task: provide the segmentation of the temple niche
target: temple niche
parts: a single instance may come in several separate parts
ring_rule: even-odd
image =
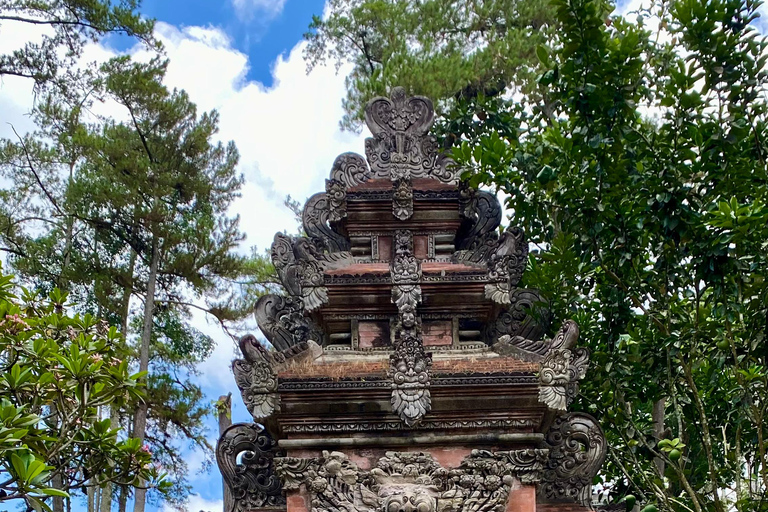
[[[567,410],[588,367],[589,351],[577,347],[579,329],[573,320],[552,327],[546,300],[536,290],[519,287],[529,250],[522,230],[513,226],[499,233],[503,213],[495,194],[469,187],[459,180],[460,173],[429,133],[435,112],[429,98],[408,96],[396,87],[389,98],[375,98],[368,103],[364,117],[372,136],[365,141],[366,156],[345,152],[333,162],[325,190],[310,197],[302,213],[304,237],[276,235],[270,252],[285,293],[261,297],[254,311],[266,344],[249,335],[240,341],[243,358],[233,362],[234,376],[254,423],[234,425],[224,432],[216,448],[219,467],[234,499],[230,511],[343,512],[509,512],[590,510],[593,481],[607,454],[603,431],[592,416]]]

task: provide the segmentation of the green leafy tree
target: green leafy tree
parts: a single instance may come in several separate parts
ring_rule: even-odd
[[[308,42],[305,54],[309,70],[330,58],[338,65],[352,63],[352,71],[346,78],[347,96],[343,103],[345,112],[341,125],[348,129],[359,129],[363,118],[363,108],[370,98],[384,94],[393,86],[404,86],[412,93],[425,95],[440,100],[500,95],[511,86],[528,90],[538,64],[535,54],[537,45],[545,42],[553,20],[549,0],[485,0],[468,2],[460,0],[330,0],[329,5],[330,14],[326,20],[315,16],[305,36]]]
[[[441,131],[457,140],[452,153],[472,183],[493,185],[509,195],[507,205],[536,248],[523,284],[542,289],[550,298],[557,318],[574,318],[581,324],[583,341],[593,350],[593,365],[578,405],[598,415],[607,432],[609,456],[601,477],[612,501],[629,494],[648,509],[683,511],[763,511],[768,504],[768,456],[766,452],[766,412],[768,308],[768,211],[766,66],[766,43],[754,26],[760,2],[677,0],[640,12],[636,22],[611,15],[613,5],[597,0],[554,0],[559,34],[537,52],[544,68],[539,77],[542,96],[523,96],[518,104],[483,97],[461,102],[444,118]]]
[[[195,367],[209,355],[214,342],[189,325],[189,313],[196,308],[210,314],[226,328],[251,313],[253,304],[273,270],[264,255],[240,256],[231,250],[243,239],[237,229],[237,219],[225,216],[228,206],[236,196],[242,180],[234,171],[238,156],[234,147],[209,142],[216,130],[216,113],[199,116],[184,92],[168,91],[161,83],[166,64],[157,61],[145,66],[131,63],[128,59],[117,59],[104,66],[102,79],[85,88],[77,102],[72,94],[51,93],[35,107],[39,131],[5,143],[3,172],[13,186],[3,191],[2,204],[6,227],[1,236],[13,266],[41,291],[59,285],[71,291],[82,311],[97,313],[119,325],[126,341],[126,357],[148,372],[146,397],[111,412],[113,424],[121,424],[125,432],[140,438],[134,411],[147,410],[143,437],[175,485],[163,489],[163,499],[179,502],[185,497],[187,466],[180,454],[186,439],[210,455],[212,451],[206,439],[203,420],[209,409],[199,387],[193,381]],[[125,109],[127,123],[83,116],[94,97],[116,102]],[[107,485],[92,510],[109,510],[112,494]],[[124,509],[127,488],[118,503]]]
[[[238,157],[235,145],[210,142],[217,129],[218,118],[215,112],[199,115],[184,91],[168,91],[161,83],[166,63],[136,64],[124,57],[105,64],[107,94],[126,110],[128,122],[106,121],[100,131],[94,134],[88,156],[72,184],[78,218],[99,219],[106,224],[106,235],[127,243],[123,250],[132,255],[135,267],[131,272],[132,293],[140,296],[144,304],[136,357],[140,371],[151,371],[156,383],[163,383],[166,373],[150,368],[153,336],[159,339],[155,326],[159,314],[168,309],[184,314],[195,305],[185,297],[215,291],[219,279],[234,278],[242,274],[245,259],[232,251],[243,238],[237,227],[237,218],[227,217],[227,208],[237,196],[243,178],[235,172]],[[131,435],[142,440],[146,437],[150,401],[138,403],[133,420]],[[135,510],[142,511],[145,503],[144,488],[136,487]],[[154,410],[163,410],[162,404],[157,403]]]
[[[108,417],[103,417],[104,410],[142,396],[141,374],[131,374],[127,361],[121,359],[116,347],[120,338],[118,330],[89,315],[69,317],[65,312],[66,295],[56,290],[44,298],[17,287],[9,276],[0,274],[0,412],[0,503],[11,505],[21,502],[36,510],[50,510],[52,499],[70,499],[91,482],[93,474],[100,474],[100,483],[111,482],[136,484],[141,480],[151,485],[163,485],[147,451],[138,440],[121,438]]]

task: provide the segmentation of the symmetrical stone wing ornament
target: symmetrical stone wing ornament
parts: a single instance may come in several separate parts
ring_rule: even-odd
[[[273,460],[285,454],[277,448],[277,442],[261,427],[255,424],[236,424],[229,427],[221,436],[216,447],[216,458],[221,473],[234,498],[232,508],[224,512],[249,512],[253,510],[273,507],[285,509],[287,499],[283,496],[281,483],[274,471]]]
[[[432,178],[445,183],[455,183],[457,172],[451,165],[451,160],[443,155],[434,136],[427,134],[434,120],[434,110],[431,100],[422,96],[407,97],[404,88],[396,87],[391,90],[391,98],[378,97],[371,100],[367,105],[365,111],[365,122],[374,136],[365,140],[366,155],[372,171],[377,178],[388,178],[394,181],[401,179],[422,178]]]
[[[546,435],[543,446],[549,450],[549,458],[538,490],[539,496],[550,501],[576,502],[589,507],[592,495],[591,488],[593,479],[605,460],[607,449],[605,437],[597,421],[591,416],[585,413],[569,413],[556,418]]]
[[[310,509],[316,512],[503,512],[506,508],[510,490],[516,479],[527,484],[538,482],[549,460],[547,449],[525,449],[497,452],[474,450],[457,468],[447,469],[440,466],[430,454],[421,452],[387,452],[370,471],[361,470],[345,454],[338,452],[324,452],[322,457],[309,459],[293,458],[275,459],[275,466],[286,490],[295,490],[304,484],[310,495]]]
[[[408,427],[415,426],[431,409],[430,379],[432,362],[431,355],[424,351],[420,321],[417,315],[417,307],[421,300],[421,269],[420,264],[413,254],[413,234],[407,230],[398,230],[394,235],[395,253],[391,267],[392,291],[392,302],[398,307],[398,321],[396,326],[394,348],[390,358],[389,374],[392,384],[391,403],[394,411]]]
[[[573,348],[578,338],[578,326],[573,320],[567,320],[553,339],[549,349],[540,365],[539,376],[540,383],[539,400],[551,409],[565,411],[578,393],[578,381],[582,380],[585,376],[589,361],[589,351],[585,348]]]

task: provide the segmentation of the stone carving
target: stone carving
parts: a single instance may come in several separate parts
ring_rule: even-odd
[[[397,307],[400,314],[400,319],[405,327],[410,328],[415,325],[416,307],[421,301],[421,288],[419,284],[422,275],[420,263],[413,254],[413,236],[411,231],[405,230],[397,230],[394,237],[395,249],[391,266],[392,296],[392,301]]]
[[[330,223],[338,222],[346,218],[347,214],[346,189],[344,185],[341,181],[331,179],[326,181],[326,194],[328,198],[328,209],[329,207],[328,219]]]
[[[551,317],[548,307],[548,302],[537,290],[531,289],[516,288],[510,294],[510,305],[501,311],[495,319],[487,325],[484,334],[484,340],[498,352],[507,355],[514,355],[528,361],[539,361],[549,348],[552,340],[545,340],[541,339],[550,325]]]
[[[410,180],[406,179],[398,179],[393,184],[392,200],[393,208],[393,215],[399,220],[404,221],[410,218],[413,214],[413,188]]]
[[[271,249],[271,257],[279,278],[289,295],[300,300],[305,311],[310,312],[327,303],[328,299],[327,290],[325,283],[324,270],[336,268],[349,264],[352,260],[352,255],[348,251],[334,252],[323,252],[317,245],[317,241],[304,237],[293,237],[280,233],[276,233]]]
[[[347,189],[368,181],[373,175],[367,164],[365,158],[358,154],[351,152],[340,154],[334,161],[330,175],[330,179],[339,182]]]
[[[303,303],[300,298],[280,296],[272,294],[267,294],[258,299],[255,309],[255,315],[259,328],[270,343],[279,351],[285,350],[299,343],[312,340],[320,345],[325,340],[322,333],[309,317],[305,316]]]
[[[456,236],[456,250],[473,251],[482,246],[491,247],[484,243],[490,240],[494,241],[498,239],[497,230],[500,224],[502,216],[502,209],[496,196],[489,192],[476,189],[468,186],[466,182],[461,181],[459,185],[460,211],[464,221]],[[476,255],[478,259],[485,260],[489,254],[485,255]]]
[[[333,230],[329,224],[331,213],[329,198],[328,194],[324,192],[320,192],[310,197],[305,204],[302,214],[302,221],[305,233],[315,244],[316,246],[324,251],[335,252],[348,251],[350,248],[350,242],[346,237]]]
[[[607,448],[604,434],[596,420],[586,413],[569,413],[556,418],[546,435],[543,446],[549,450],[549,458],[542,474],[542,480],[538,489],[539,496],[550,501],[571,501],[589,507],[592,495],[591,489],[592,481],[605,460]]]
[[[389,375],[392,381],[391,403],[394,411],[409,428],[417,424],[431,409],[430,376],[432,363],[431,354],[425,352],[422,340],[420,326],[415,326],[411,328],[400,327],[396,336],[394,352],[390,356],[390,366]]]
[[[233,496],[232,508],[224,512],[249,512],[256,509],[271,507],[286,507],[286,500],[283,495],[281,483],[274,471],[273,462],[274,458],[284,456],[283,452],[277,448],[277,442],[261,427],[254,424],[235,424],[225,430],[218,442],[216,449],[217,462],[225,482]]]
[[[499,239],[497,248],[491,256],[488,263],[489,267],[488,277],[491,282],[485,286],[485,297],[503,306],[511,303],[510,294],[521,279],[527,263],[528,247],[522,229],[514,227],[508,227]]]
[[[369,472],[361,470],[341,452],[324,452],[322,457],[310,459],[284,458],[275,460],[275,466],[286,490],[298,489],[300,485],[305,485],[310,495],[312,511],[320,512],[503,512],[506,508],[510,490],[516,479],[524,483],[537,483],[548,459],[548,449],[526,449],[513,451],[495,452],[475,450],[455,469],[446,469],[439,465],[430,454],[419,452],[387,452]]]
[[[391,379],[391,403],[394,411],[408,427],[416,425],[431,408],[430,380],[431,354],[426,353],[423,346],[420,320],[417,315],[417,307],[421,300],[421,288],[419,283],[421,276],[420,264],[413,254],[413,234],[407,230],[397,230],[394,236],[395,254],[391,265],[392,293],[392,302],[397,306],[399,315],[395,331],[394,351],[390,356],[390,368],[388,374]]]
[[[323,264],[317,259],[318,251],[310,239],[303,238],[295,238],[279,233],[275,235],[271,251],[271,257],[276,270],[281,281],[290,295],[301,299],[303,307],[308,311],[312,311],[327,302],[327,290],[324,285],[323,270]]]
[[[441,153],[435,137],[427,133],[434,120],[434,111],[432,103],[428,98],[419,96],[407,97],[403,88],[397,87],[392,89],[391,98],[377,97],[368,102],[365,111],[365,120],[373,136],[365,141],[366,156],[372,171],[377,178],[388,178],[392,180],[418,178],[432,178],[445,183],[456,183],[457,171],[453,168],[452,161]]]
[[[254,418],[260,420],[270,416],[279,409],[279,400],[277,378],[277,372],[289,363],[317,357],[322,353],[322,349],[313,341],[300,342],[280,351],[267,351],[252,334],[240,338],[239,345],[245,359],[237,359],[231,363],[236,383],[241,392],[244,404]]]
[[[277,375],[272,357],[251,334],[241,338],[239,344],[245,359],[238,359],[232,362],[232,367],[236,383],[241,392],[244,404],[254,418],[258,420],[269,416],[279,407],[279,397],[277,393]]]
[[[551,343],[548,351],[540,364],[539,376],[540,382],[539,401],[545,404],[551,409],[565,411],[578,393],[578,381],[585,377],[589,361],[589,351],[585,348],[574,349],[578,336],[578,326],[573,320],[567,320],[563,325]]]

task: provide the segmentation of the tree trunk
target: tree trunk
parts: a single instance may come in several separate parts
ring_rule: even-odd
[[[126,512],[127,506],[128,490],[127,486],[120,486],[120,494],[118,500],[118,512]]]
[[[99,512],[111,512],[111,508],[114,486],[112,482],[106,482],[102,490],[100,506],[98,508]],[[119,412],[118,407],[114,406],[110,408],[110,428],[113,429],[119,427]]]
[[[160,256],[158,236],[153,234],[151,259],[146,292],[143,325],[139,361],[139,372],[148,371],[150,346],[153,323],[155,291]],[[136,411],[134,421],[133,437],[139,439],[143,442],[146,429],[148,405],[145,401],[139,404]],[[137,486],[135,493],[135,499],[134,512],[144,512],[145,506],[146,489]]]
[[[224,405],[219,410],[218,422],[219,426],[219,435],[221,436],[228,427],[232,425],[231,412],[231,392],[230,394],[220,396],[219,403]],[[234,499],[230,489],[222,477],[223,495],[223,512],[228,512],[233,509]]]
[[[657,443],[662,439],[665,428],[665,413],[666,399],[662,398],[653,403],[652,417],[654,433]],[[654,459],[655,464],[660,477],[663,479],[665,468],[665,463],[663,459],[659,458]]]

